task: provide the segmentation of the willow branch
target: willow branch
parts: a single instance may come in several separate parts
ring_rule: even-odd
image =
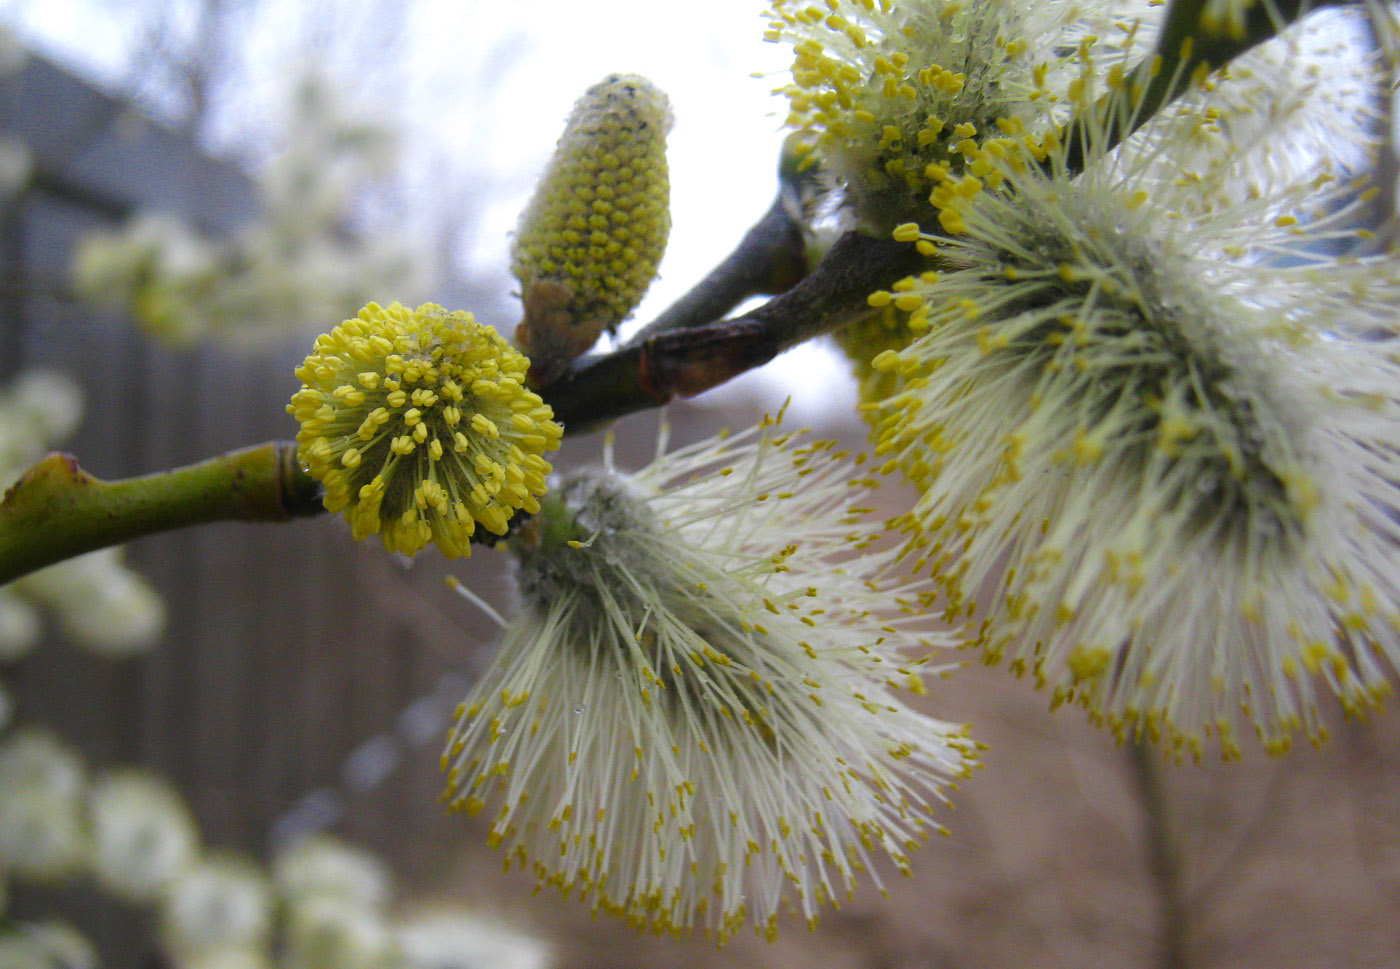
[[[810,274],[801,214],[815,175],[799,173],[785,151],[778,199],[718,267],[624,346],[612,353],[580,358],[562,376],[539,389],[569,433],[585,432],[625,415],[706,391],[772,359],[780,352],[869,316],[868,294],[930,265],[911,245],[852,233],[842,236]],[[52,454],[29,471],[0,501],[0,585],[32,570],[78,554],[172,528],[221,520],[281,521],[322,511],[318,485],[297,466],[294,444],[277,443],[235,452],[193,466],[140,478],[105,483],[83,472],[72,457]],[[1125,81],[1066,125],[1063,168],[1072,175],[1089,164],[1088,150],[1107,151],[1127,137],[1198,78],[1267,40],[1315,7],[1340,5],[1344,0],[1263,0],[1252,5],[1240,25],[1202,25],[1205,0],[1172,0],[1155,53],[1132,69]],[[749,296],[780,293],[750,313],[730,319],[720,318]]]
[[[628,345],[643,343],[662,332],[708,325],[720,320],[742,301],[753,296],[782,294],[806,276],[816,262],[804,229],[814,200],[825,190],[819,166],[811,165],[809,156],[796,150],[798,140],[791,135],[780,151],[778,169],[779,192],[769,209],[749,230],[728,257],[667,310],[631,338]]]
[[[780,195],[760,220],[751,227],[737,246],[720,264],[652,322],[632,337],[629,343],[644,342],[660,332],[708,325],[722,318],[742,301],[751,297],[783,293],[805,276],[808,270],[802,232]]]
[[[64,559],[170,529],[219,521],[279,522],[323,512],[319,484],[301,469],[293,442],[272,442],[220,455],[197,464],[136,478],[104,482],[82,470],[72,456],[53,452],[24,473],[0,500],[0,584]]]
[[[789,290],[746,315],[704,326],[664,330],[628,344],[614,353],[582,358],[568,374],[540,391],[569,434],[586,431],[630,413],[662,405],[675,397],[688,397],[713,388],[768,361],[782,351],[861,319],[873,312],[867,302],[868,294],[929,265],[927,259],[908,244],[851,232],[840,238],[813,272]]]
[[[1063,162],[1065,171],[1078,174],[1093,160],[1085,151],[1101,154],[1111,150],[1187,89],[1194,78],[1202,77],[1273,37],[1311,11],[1328,6],[1356,5],[1354,0],[1262,0],[1251,5],[1239,29],[1207,29],[1201,21],[1208,0],[1173,0],[1166,14],[1154,53],[1132,68],[1125,81],[1069,123],[1063,136],[1067,149]]]

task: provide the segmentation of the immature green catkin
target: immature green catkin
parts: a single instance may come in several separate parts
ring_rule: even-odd
[[[672,121],[667,97],[640,76],[614,74],[588,89],[574,105],[554,154],[519,222],[512,250],[512,272],[521,281],[524,315],[515,339],[531,355],[536,382],[547,382],[574,358],[589,348],[604,328],[611,331],[635,309],[656,274],[670,230],[668,167],[665,156],[665,138]]]

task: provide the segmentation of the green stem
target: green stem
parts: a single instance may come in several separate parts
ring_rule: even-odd
[[[291,442],[272,442],[228,453],[186,467],[130,479],[102,481],[82,470],[72,456],[53,452],[24,473],[0,501],[0,586],[41,567],[90,551],[170,529],[219,521],[281,522],[322,512],[319,484],[302,470],[296,459],[296,445]]]

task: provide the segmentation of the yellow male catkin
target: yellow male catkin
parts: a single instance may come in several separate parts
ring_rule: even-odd
[[[385,307],[372,303],[319,339],[296,375],[302,382],[287,409],[301,425],[297,438],[301,460],[324,486],[327,510],[344,514],[358,540],[377,533],[387,550],[412,555],[431,542],[450,558],[467,556],[476,526],[503,535],[516,512],[536,513],[550,465],[541,455],[558,447],[563,433],[549,406],[523,385],[529,362],[492,329],[475,322],[471,314],[426,303],[413,310],[396,303]]]

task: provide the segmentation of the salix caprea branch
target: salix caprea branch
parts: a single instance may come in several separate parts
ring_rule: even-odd
[[[779,197],[728,257],[675,304],[624,344],[610,352],[576,358],[531,383],[569,434],[587,432],[624,415],[709,390],[807,340],[830,333],[872,314],[869,295],[932,265],[926,248],[856,229],[839,238],[814,265],[796,197],[809,191],[818,174],[784,158]],[[219,457],[195,466],[116,482],[101,482],[82,471],[71,457],[50,455],[19,480],[0,503],[0,583],[66,557],[164,530],[217,520],[282,521],[319,512],[320,485],[293,459],[295,445],[280,441]],[[1084,168],[1086,144],[1101,152],[1120,142],[1189,87],[1317,7],[1339,5],[1342,0],[1299,1],[1240,5],[1235,19],[1210,17],[1204,0],[1173,0],[1154,51],[1063,127],[1057,164],[1071,174]],[[774,295],[767,303],[741,316],[725,318],[735,305],[754,295]]]
[[[665,404],[675,397],[690,397],[713,388],[774,358],[778,353],[869,315],[868,294],[920,267],[927,260],[909,245],[852,231],[841,237],[815,269],[789,290],[743,316],[700,325],[647,332],[610,354],[583,358],[566,376],[541,390],[559,418],[571,432],[586,431],[636,411]]]

